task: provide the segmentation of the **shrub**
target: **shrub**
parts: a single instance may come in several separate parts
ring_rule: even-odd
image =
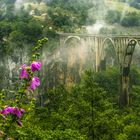
[[[140,25],[140,21],[139,18],[140,20],[140,15],[135,12],[131,13],[127,13],[121,21],[121,25],[124,26],[128,27],[135,26],[139,26]]]
[[[107,22],[112,23],[119,23],[121,18],[121,13],[119,11],[115,10],[109,10],[107,13],[106,17],[105,18]]]

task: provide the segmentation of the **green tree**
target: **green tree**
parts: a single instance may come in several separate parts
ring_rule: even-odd
[[[140,20],[140,15],[135,12],[131,13],[127,13],[123,19],[121,21],[121,25],[128,27],[135,26],[139,26],[140,25],[140,21],[139,18]]]
[[[119,23],[121,18],[121,13],[119,11],[115,10],[109,10],[107,13],[106,17],[105,18],[107,22],[112,23]]]

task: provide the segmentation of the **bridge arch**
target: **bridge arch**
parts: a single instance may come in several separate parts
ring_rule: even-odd
[[[111,64],[112,62],[112,66],[114,62],[113,61],[115,61],[116,57],[117,59],[117,53],[115,48],[115,44],[113,39],[109,37],[106,38],[102,41],[100,54],[99,59],[100,57],[100,65],[102,65],[102,64],[102,63],[106,63],[106,59],[104,57],[108,56],[106,54],[106,50],[104,49],[108,48],[104,45],[111,43],[112,44],[110,44],[112,49],[111,54],[113,57],[114,55],[115,54],[114,60],[113,59],[112,57],[111,60],[112,58],[111,62],[112,60]],[[103,64],[104,65],[105,65],[107,64]],[[113,53],[114,51],[114,54]]]
[[[136,41],[136,46],[135,47],[133,55],[132,62],[131,63],[137,66],[140,68],[140,64],[139,65],[140,55],[139,54],[140,53],[140,40],[137,39],[133,39],[134,40]],[[132,39],[131,39],[132,40]]]
[[[64,47],[68,40],[69,41],[71,39],[75,38],[76,39],[80,41],[82,39],[78,36],[68,36],[64,41],[64,45],[63,43]]]
[[[63,85],[64,83],[67,87],[71,86],[72,83],[79,82],[80,80],[80,76],[82,69],[83,65],[79,63],[82,63],[81,57],[79,49],[82,46],[80,45],[83,39],[77,35],[70,35],[66,37],[63,42],[63,47],[61,53],[62,53],[61,57],[64,58],[63,61],[64,63],[62,65],[63,69],[65,72],[63,74],[64,79],[63,81]]]
[[[115,47],[114,42],[110,37],[108,37],[104,39],[103,42],[102,46],[104,47],[105,43],[108,41],[110,41],[112,43],[113,47]]]

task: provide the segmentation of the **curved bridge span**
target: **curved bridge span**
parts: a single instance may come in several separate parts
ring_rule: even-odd
[[[103,54],[106,42],[110,42],[112,45],[116,55],[119,67],[120,67],[120,90],[119,92],[120,96],[119,100],[120,106],[128,106],[129,104],[129,93],[130,89],[129,84],[130,78],[129,73],[130,75],[130,68],[133,56],[135,49],[136,46],[140,47],[140,35],[112,35],[114,34],[106,35],[101,35],[83,34],[65,33],[58,33],[58,34],[60,37],[60,44],[61,46],[65,46],[68,40],[75,39],[77,39],[79,42],[83,40],[86,42],[90,41],[92,45],[91,44],[91,49],[94,49],[95,55],[95,62],[96,72],[101,71],[101,64],[103,60],[102,59],[102,54]]]
[[[97,35],[85,34],[81,34],[63,33],[58,33],[60,37],[60,43],[62,46],[65,45],[68,40],[74,38],[81,40],[88,41],[92,42],[92,48],[96,50],[96,71],[100,70],[99,69],[99,63],[100,65],[102,51],[104,51],[105,43],[108,41],[110,41],[116,53],[116,57],[118,58],[118,63],[121,65],[123,65],[123,63],[127,64],[126,59],[124,63],[124,60],[127,55],[128,57],[128,50],[131,51],[131,56],[133,55],[132,52],[136,45],[140,46],[140,35]],[[130,62],[131,61],[127,62],[130,63]]]

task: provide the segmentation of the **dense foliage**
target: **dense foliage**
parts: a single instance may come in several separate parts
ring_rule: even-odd
[[[140,15],[134,12],[132,13],[127,13],[123,19],[122,18],[121,25],[128,27],[133,26],[139,26],[140,25],[140,21],[139,18],[140,20]]]
[[[120,23],[121,17],[121,13],[119,11],[115,10],[110,10],[107,12],[106,19],[109,23]]]
[[[119,94],[115,93],[116,89],[117,88],[115,84],[118,74],[110,70],[103,73],[109,76],[105,76],[99,81],[100,74],[96,74],[91,71],[86,71],[82,79],[81,83],[74,86],[68,91],[64,86],[61,85],[45,94],[46,98],[45,103],[43,107],[36,107],[34,111],[29,115],[27,119],[23,120],[23,124],[24,124],[22,128],[16,130],[12,130],[13,135],[17,137],[22,140],[34,139],[50,140],[59,139],[63,140],[67,139],[80,140],[89,140],[94,138],[96,140],[130,140],[134,139],[139,140],[140,128],[139,104],[139,100],[140,98],[138,89],[133,89],[133,103],[130,108],[118,109],[118,95]],[[132,73],[134,75],[140,76],[135,68]],[[109,83],[110,88],[106,85],[107,81],[111,82]],[[111,78],[114,77],[114,79]]]
[[[130,7],[131,6],[132,6],[138,9],[140,9],[140,1],[138,0],[129,0]]]
[[[122,18],[121,12],[120,12],[116,10],[109,10],[107,13],[106,17],[106,21],[112,24],[116,23],[120,24],[125,27],[129,27],[138,26],[140,25],[140,19],[139,21],[140,18],[139,13],[133,12],[124,14]]]

